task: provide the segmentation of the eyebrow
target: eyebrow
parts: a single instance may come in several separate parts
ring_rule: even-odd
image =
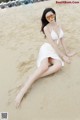
[[[54,14],[48,14],[50,15],[46,15],[46,17],[52,15]]]

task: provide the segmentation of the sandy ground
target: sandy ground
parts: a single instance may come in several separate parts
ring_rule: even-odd
[[[40,31],[41,24],[40,19],[43,11],[46,7],[50,7],[54,8],[57,14],[57,22],[61,23],[62,26],[65,34],[64,38],[67,45],[70,50],[79,50],[80,46],[80,5],[78,4],[56,4],[55,1],[46,1],[44,2],[43,2],[32,4],[25,5],[17,7],[2,9],[4,10],[0,10],[0,112],[8,112],[8,114],[9,120],[80,120],[80,52],[75,56],[71,59],[71,64],[65,64],[61,71],[60,71],[56,74],[46,77],[35,82],[27,95],[23,100],[19,109],[15,108],[14,100],[17,93],[20,88],[20,86],[27,78],[36,68],[36,62],[40,46],[45,42],[44,36]]]

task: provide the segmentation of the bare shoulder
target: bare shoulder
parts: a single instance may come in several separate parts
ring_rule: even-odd
[[[47,24],[44,28],[44,32],[48,30],[48,26]]]
[[[49,26],[47,24],[44,28],[44,32],[46,33],[49,32]]]

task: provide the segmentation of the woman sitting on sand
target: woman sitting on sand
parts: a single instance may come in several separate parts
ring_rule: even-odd
[[[41,29],[47,39],[47,42],[42,45],[40,49],[38,58],[37,63],[37,68],[35,72],[31,75],[22,88],[18,94],[15,100],[16,104],[16,106],[17,108],[20,104],[23,97],[28,90],[35,81],[40,78],[57,72],[62,68],[63,65],[64,67],[64,62],[69,63],[70,63],[70,61],[69,57],[74,55],[76,53],[72,52],[74,53],[69,53],[64,43],[63,37],[64,35],[63,31],[59,25],[57,24],[56,19],[56,12],[51,8],[46,8],[43,12],[41,19],[42,24],[42,28]],[[59,48],[59,44],[61,43],[65,53],[63,53]]]

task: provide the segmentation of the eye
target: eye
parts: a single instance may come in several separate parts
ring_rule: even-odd
[[[50,15],[49,15],[46,17],[47,19],[54,18],[54,15],[52,14]]]

